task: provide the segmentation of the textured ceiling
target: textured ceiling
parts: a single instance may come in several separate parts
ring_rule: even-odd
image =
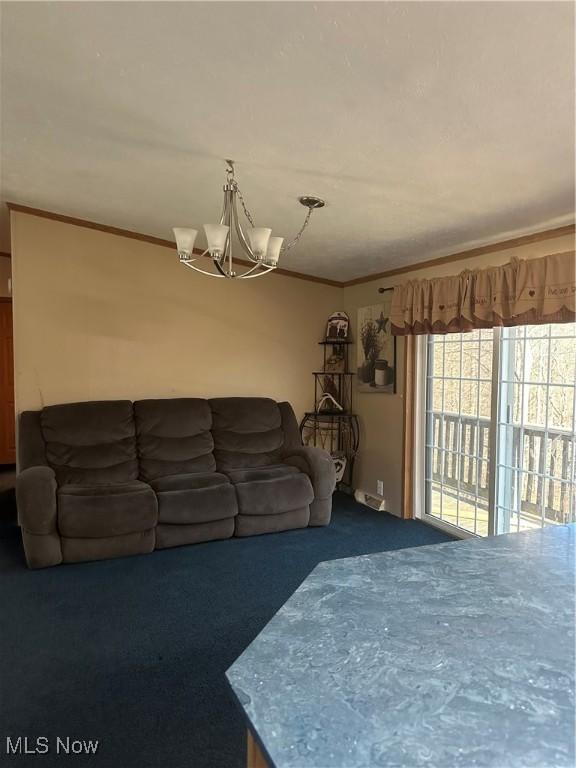
[[[305,212],[295,200],[301,194],[316,194],[328,200],[326,208],[314,214],[307,235],[282,263],[282,267],[343,280],[412,263],[489,242],[574,221],[574,5],[554,2],[271,3],[22,3],[2,4],[2,197],[8,200],[167,238],[173,225],[199,225],[219,218],[225,157],[236,158],[239,180],[257,223],[288,237],[296,233]],[[1,250],[7,250],[5,218]]]

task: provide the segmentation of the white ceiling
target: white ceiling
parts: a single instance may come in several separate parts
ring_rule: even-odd
[[[293,236],[306,212],[295,200],[302,193],[325,197],[328,207],[314,214],[309,231],[281,265],[287,268],[343,280],[423,260],[492,241],[574,221],[574,5],[562,2],[330,3],[261,2],[37,3],[2,4],[2,197],[8,200],[167,238],[173,225],[199,225],[219,218],[225,157],[236,159],[239,180],[258,224],[271,226],[278,235]],[[5,232],[1,250],[9,250]]]

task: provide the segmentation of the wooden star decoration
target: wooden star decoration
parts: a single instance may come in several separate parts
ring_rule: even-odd
[[[377,332],[386,332],[386,325],[388,321],[388,318],[384,317],[383,312],[382,313],[381,311],[380,316],[376,321],[377,327]]]

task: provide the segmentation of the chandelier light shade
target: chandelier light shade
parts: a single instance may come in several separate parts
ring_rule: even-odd
[[[186,261],[190,260],[193,252],[194,244],[197,234],[197,230],[187,228],[175,227],[173,230],[177,245],[177,251],[181,261]]]
[[[270,228],[256,227],[248,228],[248,238],[251,250],[258,260],[263,260],[267,253],[268,245],[272,230]]]
[[[313,210],[325,206],[324,200],[313,196],[300,197],[299,202],[308,209],[303,225],[292,241],[285,244],[284,238],[271,235],[272,229],[264,227],[256,227],[252,216],[248,210],[235,178],[233,161],[227,160],[227,179],[223,188],[224,196],[223,210],[218,224],[203,224],[207,242],[207,248],[200,256],[209,256],[212,260],[212,269],[205,269],[197,264],[194,256],[194,244],[198,233],[195,229],[183,227],[173,228],[179,259],[182,264],[196,271],[209,276],[228,278],[251,278],[263,275],[277,268],[281,256],[297,243],[308,224]],[[235,272],[233,250],[233,235],[235,235],[243,255],[248,258],[247,269],[240,273]],[[249,225],[245,230],[238,217],[237,204],[238,198]]]
[[[265,259],[265,264],[269,266],[273,267],[277,266],[278,261],[282,245],[285,239],[281,237],[270,237],[268,242],[268,246]]]
[[[208,245],[208,251],[212,257],[212,258],[219,259],[223,256],[225,249],[227,240],[229,235],[230,227],[223,224],[205,224],[204,229]]]

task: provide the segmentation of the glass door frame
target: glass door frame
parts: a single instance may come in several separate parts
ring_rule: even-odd
[[[459,538],[480,538],[479,534],[474,533],[442,520],[427,511],[427,488],[426,477],[430,476],[429,453],[426,447],[428,399],[432,396],[428,386],[428,335],[421,335],[416,338],[416,388],[414,445],[415,449],[413,482],[415,503],[414,516],[419,519]],[[502,523],[498,524],[496,499],[499,481],[498,472],[499,454],[504,448],[498,428],[502,414],[500,409],[507,408],[507,403],[501,402],[500,381],[502,362],[502,332],[500,328],[493,328],[493,335],[491,389],[491,412],[489,436],[489,449],[490,453],[488,499],[488,536],[494,535],[499,532],[503,532]]]
[[[427,384],[428,376],[428,335],[420,335],[415,337],[416,353],[414,420],[414,427],[413,444],[414,448],[413,467],[413,480],[414,517],[457,538],[465,539],[478,537],[474,534],[428,513],[427,508],[427,487],[426,478],[428,474],[428,467],[429,458],[426,446],[427,424],[427,402],[430,395]]]
[[[490,427],[489,432],[489,450],[490,454],[489,465],[488,525],[488,536],[492,536],[502,531],[502,527],[497,518],[497,496],[502,485],[498,470],[500,454],[505,447],[502,440],[499,427],[502,417],[502,409],[506,409],[507,414],[509,414],[508,403],[503,400],[500,386],[502,365],[502,330],[499,326],[493,329],[493,348],[492,371]]]

